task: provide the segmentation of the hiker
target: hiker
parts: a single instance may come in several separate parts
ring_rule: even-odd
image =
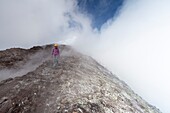
[[[58,64],[58,59],[60,54],[58,46],[58,44],[54,44],[54,48],[52,49],[53,63],[53,67],[56,67]]]

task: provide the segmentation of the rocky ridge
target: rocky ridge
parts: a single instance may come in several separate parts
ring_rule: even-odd
[[[29,66],[33,65],[35,69],[30,69],[28,73],[18,77],[6,79],[0,82],[0,113],[160,113],[160,111],[155,107],[149,104],[131,90],[124,82],[120,80],[114,75],[109,71],[98,63],[92,58],[81,54],[77,52],[69,46],[60,45],[61,55],[59,59],[59,65],[55,69],[52,65],[51,51],[52,45],[48,45],[46,46],[38,46],[27,50],[25,49],[10,49],[0,52],[0,70],[8,70],[15,69],[16,71],[25,69],[23,67],[29,63]],[[0,72],[1,77],[1,71]]]

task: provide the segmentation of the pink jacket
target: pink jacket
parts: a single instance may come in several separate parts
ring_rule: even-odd
[[[58,56],[59,54],[60,53],[58,48],[53,48],[52,53],[53,56]]]

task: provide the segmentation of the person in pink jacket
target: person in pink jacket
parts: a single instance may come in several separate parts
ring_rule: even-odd
[[[58,46],[58,44],[54,44],[54,48],[52,49],[53,63],[53,67],[56,67],[58,64],[58,60],[60,53]]]

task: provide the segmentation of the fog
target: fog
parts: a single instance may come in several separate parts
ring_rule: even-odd
[[[99,62],[110,70],[129,85],[134,91],[151,104],[156,106],[164,113],[170,113],[170,103],[169,105],[170,97],[170,81],[169,83],[170,75],[170,31],[169,33],[170,25],[170,1],[166,0],[127,0],[122,8],[119,12],[118,15],[103,25],[100,31],[91,27],[91,20],[90,16],[79,12],[75,1],[71,0],[58,0],[57,2],[53,0],[0,0],[0,25],[0,49],[3,49],[17,46],[22,47],[29,47],[34,45],[58,42],[71,45],[78,50],[94,58]]]
[[[84,32],[90,25],[85,23],[90,23],[88,19],[85,19],[88,17],[86,17],[81,14],[77,14],[75,7],[76,7],[76,1],[72,0],[57,0],[59,1],[53,0],[1,0],[0,3],[0,42],[1,42],[0,46],[0,50],[12,47],[26,47],[28,48],[34,45],[38,45],[46,43],[54,43],[54,41],[64,40],[66,38],[71,36],[65,34],[73,33],[76,30],[80,29],[82,27],[84,28]],[[80,25],[79,23],[84,23],[85,26]],[[77,26],[76,29],[73,29],[74,26]]]
[[[103,27],[100,33],[95,37],[99,39],[94,42],[95,46],[86,47],[88,43],[84,44],[83,50],[88,54],[92,56],[118,76],[119,78],[123,80],[138,94],[143,98],[153,105],[157,106],[161,111],[165,113],[169,113],[170,111],[169,100],[170,102],[170,84],[169,80],[170,70],[170,31],[169,33],[170,25],[170,7],[169,9],[170,2],[165,0],[161,1],[142,0],[140,1],[127,1],[125,5],[116,19],[108,21]],[[91,45],[91,39],[89,44]]]
[[[49,60],[51,56],[49,54],[50,52],[43,50],[45,51],[39,51],[34,54],[31,55],[33,56],[29,56],[29,60],[28,60],[23,64],[19,62],[17,65],[19,67],[14,67],[10,69],[8,69],[0,70],[0,81],[10,78],[12,78],[24,75],[28,73],[28,72],[32,72],[33,71],[41,65],[47,60]],[[41,56],[43,57],[40,57]]]

